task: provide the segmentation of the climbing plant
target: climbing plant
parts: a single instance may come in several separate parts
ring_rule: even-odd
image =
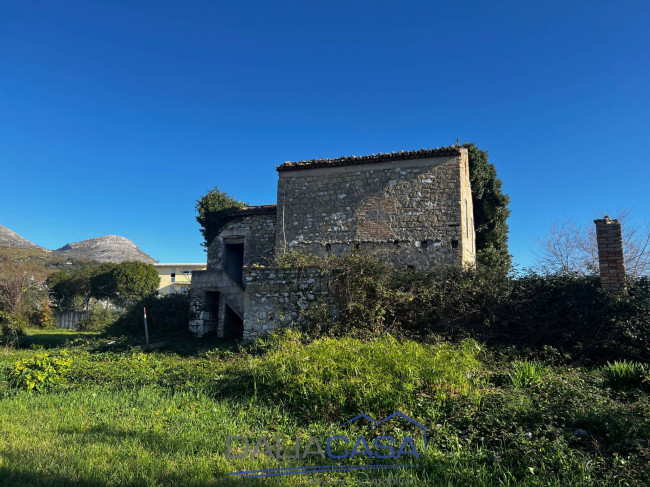
[[[204,238],[203,246],[208,247],[214,238],[237,210],[247,206],[244,202],[236,200],[235,198],[221,191],[216,186],[196,201],[195,208],[197,212],[196,220],[201,225],[201,232]]]
[[[497,176],[496,167],[488,161],[488,152],[478,148],[475,143],[466,143],[462,146],[468,149],[470,177],[473,201],[476,238],[477,261],[480,265],[509,270],[511,265],[511,256],[508,249],[508,228],[507,219],[510,214],[508,207],[510,200],[509,196],[502,191],[502,182]]]

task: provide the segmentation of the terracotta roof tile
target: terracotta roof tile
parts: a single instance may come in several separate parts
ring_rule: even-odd
[[[362,156],[347,156],[331,159],[321,159],[307,160],[295,162],[287,162],[275,167],[279,171],[285,171],[316,168],[356,165],[396,160],[420,159],[427,158],[460,155],[460,146],[450,146],[431,149],[424,149],[412,151],[403,151],[388,153],[384,153]]]

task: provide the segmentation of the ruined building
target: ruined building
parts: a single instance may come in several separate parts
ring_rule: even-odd
[[[407,265],[419,268],[442,264],[475,264],[475,235],[467,149],[454,147],[365,156],[290,162],[278,166],[277,204],[242,208],[208,246],[207,270],[193,272],[190,297],[194,318],[190,323],[191,330],[198,335],[215,332],[222,337],[251,339],[275,327],[286,325],[303,309],[319,298],[327,298],[327,286],[316,269],[284,269],[271,266],[275,255],[289,249],[298,250],[319,256],[330,253],[338,255],[353,251],[373,253],[395,265]]]

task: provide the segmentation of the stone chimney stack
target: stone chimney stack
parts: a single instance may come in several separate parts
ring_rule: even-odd
[[[596,232],[601,284],[602,288],[610,292],[616,293],[623,292],[625,285],[625,271],[623,251],[621,225],[618,220],[611,220],[608,215],[601,219],[593,220],[596,225]]]

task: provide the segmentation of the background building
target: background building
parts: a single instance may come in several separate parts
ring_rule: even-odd
[[[205,270],[208,266],[203,263],[159,263],[152,265],[157,269],[160,280],[158,292],[163,295],[178,293],[188,293],[190,286],[193,272],[199,270]]]

